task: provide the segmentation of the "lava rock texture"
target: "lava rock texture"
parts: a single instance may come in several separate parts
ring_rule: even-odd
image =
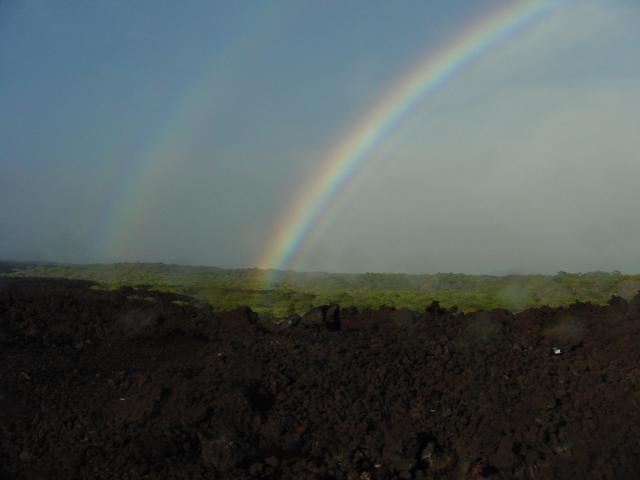
[[[97,291],[89,282],[0,278],[0,478],[193,479],[465,479],[470,478],[539,479],[640,479],[640,296],[631,301],[613,297],[608,306],[577,303],[565,308],[530,309],[515,315],[503,310],[462,314],[432,304],[422,312],[387,309],[367,311],[326,306],[280,326],[264,321],[247,308],[217,315],[210,307],[191,304],[182,296],[139,290]]]

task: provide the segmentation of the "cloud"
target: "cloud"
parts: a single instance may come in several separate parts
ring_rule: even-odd
[[[355,183],[356,187],[343,198],[311,250],[297,267],[304,269],[392,271],[458,271],[474,273],[540,272],[602,270],[639,271],[640,263],[634,248],[640,241],[637,210],[640,194],[633,181],[640,177],[637,107],[640,103],[640,69],[636,65],[640,9],[629,2],[575,2],[549,20],[491,52],[463,72],[434,97],[425,100],[418,112],[378,148]]]

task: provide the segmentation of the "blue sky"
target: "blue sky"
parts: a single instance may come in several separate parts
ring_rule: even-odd
[[[436,52],[459,31],[507,1],[463,1],[350,2],[68,1],[8,1],[0,3],[0,257],[83,262],[126,260],[178,262],[230,266],[251,266],[277,225],[300,184],[306,183],[323,155],[384,92],[386,86],[419,59]],[[569,7],[483,56],[429,100],[378,148],[300,265],[304,269],[363,271],[467,271],[473,273],[607,269],[640,270],[633,246],[640,240],[633,192],[620,195],[620,185],[639,174],[637,131],[640,69],[639,7],[633,1],[586,1]],[[584,213],[592,192],[608,199],[590,206],[593,216]],[[536,185],[514,210],[513,192],[526,190]],[[560,191],[578,199],[565,208]]]

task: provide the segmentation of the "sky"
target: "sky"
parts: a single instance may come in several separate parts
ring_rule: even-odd
[[[328,152],[411,66],[438,52],[478,20],[517,0],[403,1],[265,1],[258,2],[82,0],[0,0],[0,259],[87,262],[140,261],[240,267],[255,266],[304,188],[322,168]],[[640,273],[640,28],[640,4],[634,0],[574,0],[486,51],[413,108],[412,112],[372,149],[348,187],[336,200],[291,269],[342,272],[457,272],[483,274],[579,272],[598,270]]]

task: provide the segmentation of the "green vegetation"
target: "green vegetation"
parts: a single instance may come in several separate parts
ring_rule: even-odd
[[[348,306],[377,308],[383,305],[421,310],[433,300],[438,300],[445,307],[457,306],[463,311],[498,308],[515,310],[544,305],[559,306],[581,301],[604,304],[613,294],[629,298],[640,290],[640,275],[599,272],[579,274],[559,273],[553,276],[533,275],[484,276],[442,273],[426,275],[390,274],[340,274],[283,272],[273,286],[265,289],[262,278],[265,272],[257,269],[227,269],[159,264],[143,264],[124,263],[88,265],[40,265],[25,267],[6,275],[83,279],[97,282],[100,288],[114,289],[123,286],[145,286],[151,289],[187,295],[209,303],[219,310],[226,310],[245,305],[264,315],[280,318],[296,313],[303,313],[318,305],[332,303]]]

